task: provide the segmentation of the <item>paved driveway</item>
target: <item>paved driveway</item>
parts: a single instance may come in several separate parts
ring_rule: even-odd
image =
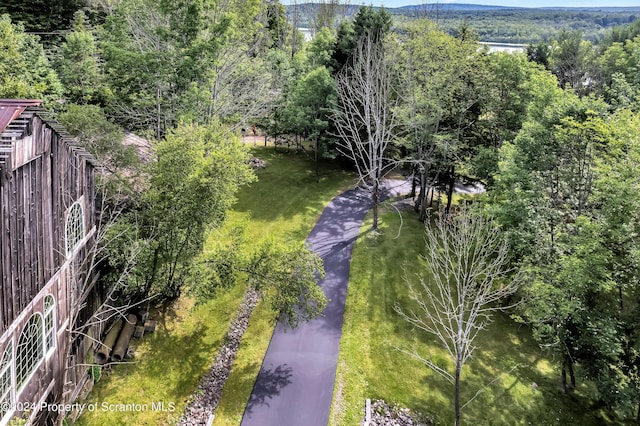
[[[351,252],[364,218],[371,206],[367,192],[360,189],[352,189],[334,198],[327,206],[307,239],[308,245],[323,259],[326,276],[319,284],[323,289],[329,300],[324,316],[302,324],[293,331],[278,323],[273,334],[259,374],[242,419],[242,426],[327,426],[334,384],[349,276]],[[408,186],[404,181],[386,181],[386,197],[408,191]]]

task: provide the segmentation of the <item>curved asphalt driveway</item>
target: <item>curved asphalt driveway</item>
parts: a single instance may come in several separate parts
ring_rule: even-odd
[[[326,426],[328,422],[336,371],[350,268],[351,253],[363,220],[371,205],[368,195],[363,189],[352,189],[334,198],[327,206],[307,239],[307,244],[323,259],[326,276],[319,284],[323,289],[329,301],[323,317],[302,324],[294,330],[284,328],[282,324],[278,322],[273,334],[259,374],[242,419],[242,426]],[[387,181],[385,187],[385,197],[408,191],[407,183],[400,181]]]

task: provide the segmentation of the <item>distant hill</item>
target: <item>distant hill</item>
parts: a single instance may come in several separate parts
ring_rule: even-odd
[[[417,18],[427,18],[435,22],[444,30],[454,35],[465,22],[476,32],[482,42],[527,44],[550,40],[558,35],[562,30],[580,31],[584,38],[596,43],[604,39],[605,35],[615,26],[626,25],[637,20],[640,15],[640,6],[634,7],[532,8],[495,6],[458,3],[443,3],[439,4],[415,5],[385,9],[393,15],[394,25],[400,27]],[[287,14],[291,20],[297,14],[297,27],[308,28],[312,34],[314,18],[317,14],[319,3],[306,3],[287,7]],[[337,5],[336,16],[338,19],[354,17],[361,5]]]
[[[524,8],[499,6],[456,3],[445,3],[441,4],[420,4],[397,7],[383,7],[393,15],[401,15],[414,16],[417,14],[430,14],[436,12],[445,12],[449,13],[464,12],[480,12],[523,9]],[[290,5],[286,5],[286,10],[288,15],[292,15],[294,8],[296,8],[299,14],[303,16],[312,16],[316,11],[320,5],[319,3],[300,3],[294,6]],[[361,6],[354,4],[343,4],[338,6],[338,15],[349,17],[355,15]],[[376,6],[374,9],[381,8]]]
[[[586,12],[602,12],[606,13],[623,12],[640,12],[640,6],[626,7],[554,7],[532,8],[509,6],[484,5],[460,3],[438,3],[434,4],[420,4],[397,7],[385,7],[386,10],[393,14],[412,14],[416,12],[430,11],[461,12],[515,11],[549,11]],[[312,12],[318,8],[319,4],[311,2],[309,3],[301,3],[296,6],[299,11]],[[355,14],[361,5],[348,4],[339,6],[342,10],[348,16]],[[287,5],[287,13],[294,7]]]
[[[437,9],[441,11],[493,11],[497,10],[522,9],[518,7],[512,7],[488,5],[482,5],[458,3],[445,3],[441,4],[413,5],[392,8],[385,8],[391,12],[399,12],[410,11],[408,12],[427,10],[433,10]]]

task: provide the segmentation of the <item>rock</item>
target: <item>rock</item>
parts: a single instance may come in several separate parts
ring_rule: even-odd
[[[256,157],[253,157],[249,160],[248,165],[252,168],[261,169],[266,168],[267,165],[265,161],[260,159]]]
[[[245,293],[245,297],[225,337],[223,346],[219,349],[215,359],[210,369],[201,380],[197,390],[192,396],[178,425],[182,426],[205,425],[211,413],[215,411],[222,393],[222,389],[230,374],[243,335],[246,330],[250,316],[259,299],[259,292],[251,289]]]
[[[400,407],[397,405],[392,406],[382,400],[376,400],[371,402],[371,419],[370,426],[430,426],[435,424],[434,418],[430,416],[426,416],[419,413],[412,413],[409,409]]]

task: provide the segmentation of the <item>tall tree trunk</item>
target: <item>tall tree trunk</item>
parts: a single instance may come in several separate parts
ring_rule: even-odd
[[[455,407],[455,426],[460,426],[460,415],[461,411],[460,404],[460,382],[461,370],[462,366],[459,358],[456,363],[455,384],[455,403],[454,401]],[[460,357],[460,355],[457,356]]]
[[[413,199],[415,199],[416,193],[416,186],[417,188],[416,179],[416,171],[417,167],[415,165],[412,169],[412,172],[411,177],[412,183],[411,190],[409,196],[410,197]]]
[[[561,372],[561,379],[563,391],[565,393],[567,393],[567,380],[566,367],[564,363],[563,364]]]
[[[429,187],[427,184],[427,180],[426,171],[423,171],[420,175],[420,180],[419,213],[419,221],[425,222],[427,218],[426,213],[428,203],[427,202],[429,194]]]
[[[445,212],[447,215],[450,213],[451,209],[453,194],[455,186],[455,166],[451,165],[449,171],[449,183],[447,197],[448,197]]]
[[[576,387],[576,382],[574,370],[573,365],[573,361],[571,357],[567,357],[567,365],[569,373],[571,387],[574,388]]]
[[[156,140],[159,141],[161,140],[161,90],[159,84],[156,89],[156,127],[155,132]]]
[[[372,229],[377,231],[378,227],[378,214],[379,192],[379,183],[377,179],[376,179],[373,184],[372,194],[373,208],[373,222]]]
[[[318,145],[318,138],[316,135],[315,140],[315,147],[314,149],[315,153],[314,158],[315,156],[315,167],[316,181],[318,184],[320,180],[319,175],[319,164]]]
[[[618,287],[618,293],[620,310],[623,311],[624,309],[623,299],[622,284],[619,284]]]

